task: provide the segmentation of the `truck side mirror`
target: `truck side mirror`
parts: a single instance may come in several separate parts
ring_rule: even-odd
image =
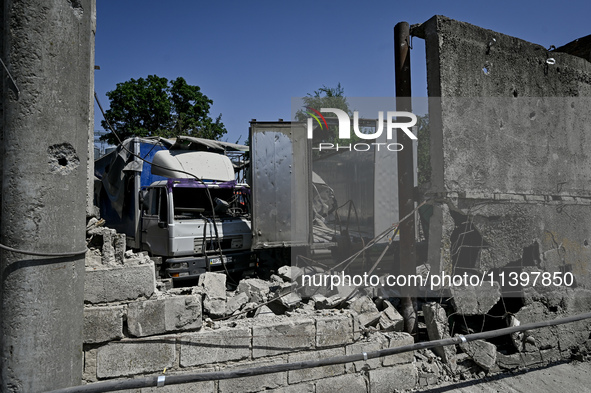
[[[146,190],[141,190],[140,193],[139,197],[141,209],[143,211],[148,211],[150,207],[149,204],[148,191]]]

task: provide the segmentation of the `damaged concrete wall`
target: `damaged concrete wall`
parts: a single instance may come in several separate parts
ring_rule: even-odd
[[[282,267],[270,282],[254,278],[241,280],[233,291],[228,290],[226,275],[219,273],[204,273],[195,287],[170,288],[165,281],[155,281],[153,262],[146,255],[117,251],[112,229],[98,227],[94,218],[89,225],[90,250],[87,254],[84,320],[84,381],[91,382],[150,375],[171,375],[240,369],[305,361],[362,353],[411,344],[415,341],[409,334],[401,332],[403,324],[400,316],[389,302],[382,300],[380,313],[370,297],[361,292],[352,299],[349,309],[326,309],[331,298],[341,304],[346,299],[335,294],[332,298],[317,295],[305,301],[294,291],[296,268]],[[390,392],[396,389],[412,389],[419,383],[432,384],[447,378],[442,365],[430,351],[408,352],[372,360],[226,380],[194,383],[173,387],[169,391],[224,392],[257,392],[272,389],[279,391],[328,392],[338,390],[366,392]],[[381,333],[366,325],[378,323],[384,329]],[[133,392],[148,392],[154,389],[140,389]],[[232,317],[227,320],[215,320],[221,317]],[[115,247],[115,253],[104,251]]]
[[[591,194],[588,184],[591,179],[591,140],[589,136],[591,115],[588,111],[591,93],[591,63],[581,58],[562,53],[550,52],[541,46],[465,23],[436,16],[413,30],[426,41],[431,138],[430,145],[432,181],[427,197],[440,197],[446,199],[446,204],[437,204],[431,221],[429,255],[432,266],[477,268],[484,272],[516,262],[550,271],[572,270],[580,287],[591,288],[589,277]],[[457,248],[458,242],[467,247]]]
[[[492,311],[498,318],[515,311],[517,317],[508,324],[545,320],[591,310],[591,190],[589,186],[591,177],[591,112],[591,63],[585,59],[547,49],[525,41],[441,16],[435,16],[423,24],[414,26],[412,33],[426,40],[430,135],[431,182],[424,198],[434,200],[433,214],[430,218],[428,261],[436,273],[473,274],[487,278],[486,289],[466,286],[450,289],[454,311],[464,316],[479,316],[484,327],[482,316]],[[514,347],[535,357],[542,351],[557,351],[565,356],[589,344],[590,323],[584,321],[557,329],[547,329],[535,332],[529,347],[516,342]],[[574,281],[568,290],[559,280],[540,280],[544,273],[564,278],[566,273],[572,274]],[[510,357],[518,354],[497,353],[497,363],[510,367]],[[521,274],[527,279],[508,284],[509,274]]]

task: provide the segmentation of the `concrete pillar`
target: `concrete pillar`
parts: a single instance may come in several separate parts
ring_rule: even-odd
[[[96,32],[96,0],[92,0],[90,3],[90,16],[91,30],[90,45],[86,48],[89,52],[90,57],[89,61],[91,66],[89,74],[90,80],[89,79],[90,87],[88,90],[89,95],[88,100],[89,109],[88,113],[89,117],[88,124],[88,139],[87,162],[86,213],[87,217],[93,216],[97,213],[95,210],[93,198],[94,196],[94,154],[94,75],[95,53],[95,48],[94,44]]]
[[[0,243],[15,248],[46,253],[68,253],[85,249],[88,130],[90,117],[88,102],[91,90],[92,18],[95,0],[0,0],[3,11],[1,23],[4,30],[1,56],[16,83],[19,95],[4,77],[2,96],[4,143]],[[0,392],[37,392],[81,384],[84,269],[84,254],[73,257],[40,257],[2,251],[0,257]]]

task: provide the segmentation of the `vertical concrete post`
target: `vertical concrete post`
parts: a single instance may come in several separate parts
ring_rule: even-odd
[[[409,23],[400,21],[394,28],[395,54],[395,77],[396,99],[396,111],[412,112],[410,66],[410,44]],[[403,150],[399,151],[397,156],[398,164],[398,183],[399,217],[403,218],[413,212],[415,206],[414,189],[414,170],[413,147],[412,141],[402,130],[397,129],[397,142],[403,144]],[[400,274],[407,275],[416,275],[415,226],[414,214],[410,217],[399,224],[400,242]],[[406,292],[402,298],[402,309],[405,322],[405,331],[411,334],[415,332],[417,323],[416,312],[410,294],[412,288],[403,288]]]
[[[90,86],[88,90],[88,101],[89,109],[88,114],[89,118],[88,123],[88,139],[87,162],[87,182],[86,211],[86,215],[90,217],[95,215],[94,200],[94,114],[94,75],[95,53],[95,44],[94,46],[96,31],[96,0],[92,0],[90,3],[90,30],[91,28],[90,45],[86,48],[89,52],[90,58],[89,80]]]
[[[0,225],[0,242],[9,247],[44,253],[70,253],[85,250],[85,228],[89,110],[91,57],[92,49],[91,20],[94,0],[2,0],[3,49],[0,54],[15,82],[18,92],[4,79],[2,94],[4,121],[2,196],[2,213]],[[41,257],[3,250],[0,257],[0,392],[38,392],[81,384],[84,269],[84,254],[71,257]]]

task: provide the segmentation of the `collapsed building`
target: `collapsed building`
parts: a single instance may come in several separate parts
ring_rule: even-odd
[[[96,220],[89,222],[88,236],[92,238],[86,266],[84,345],[84,381],[91,382],[155,375],[175,375],[239,369],[342,356],[407,345],[417,340],[435,340],[591,311],[589,240],[590,200],[587,182],[591,174],[588,141],[591,65],[588,58],[569,53],[570,45],[553,51],[519,39],[436,15],[425,23],[411,27],[411,34],[425,40],[429,97],[429,136],[430,182],[421,187],[421,198],[431,207],[422,213],[425,250],[415,271],[419,276],[478,276],[487,285],[439,285],[418,287],[415,296],[419,322],[415,337],[405,332],[397,288],[344,286],[313,291],[302,285],[301,276],[325,273],[319,266],[283,266],[282,259],[267,279],[247,278],[232,283],[224,273],[203,273],[195,287],[172,288],[169,280],[156,280],[154,262],[145,254],[125,250],[119,235]],[[177,386],[191,391],[248,392],[268,391],[354,391],[389,392],[484,376],[566,359],[589,360],[591,325],[585,321],[506,336],[348,363]],[[255,233],[254,242],[267,243],[266,233]],[[285,217],[272,216],[276,225]]]

